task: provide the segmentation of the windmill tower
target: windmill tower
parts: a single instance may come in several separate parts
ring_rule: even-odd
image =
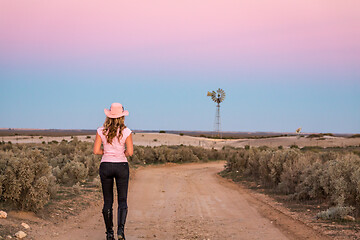
[[[217,132],[217,136],[221,138],[222,137],[221,132],[221,128],[220,109],[220,103],[224,101],[225,97],[225,91],[219,88],[217,91],[208,92],[206,96],[210,96],[215,103],[217,103],[216,110],[215,122],[214,127],[214,132]]]

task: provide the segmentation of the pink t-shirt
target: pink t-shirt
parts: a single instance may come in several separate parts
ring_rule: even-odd
[[[101,162],[127,162],[127,159],[124,152],[125,150],[125,142],[126,138],[130,135],[132,131],[128,128],[123,129],[122,133],[122,137],[121,137],[119,142],[118,137],[118,135],[114,137],[111,144],[108,143],[102,131],[103,131],[104,127],[98,127],[97,132],[101,138],[103,145],[104,149],[104,153],[102,157]]]

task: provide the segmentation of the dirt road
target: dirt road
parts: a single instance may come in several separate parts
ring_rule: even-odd
[[[168,167],[155,167],[136,173],[136,182],[132,187],[129,202],[132,213],[128,223],[128,235],[136,239],[251,239],[287,239],[282,233],[271,224],[269,220],[262,218],[253,206],[249,205],[238,191],[223,186],[216,175],[223,167],[223,163],[212,163],[208,164],[193,164]]]
[[[128,240],[139,239],[244,239],[326,239],[301,223],[293,220],[251,196],[248,192],[237,185],[219,177],[217,173],[223,169],[224,162],[214,162],[210,163],[199,163],[193,164],[152,166],[136,170],[135,178],[131,182],[128,199],[129,211],[126,227],[126,235]],[[101,214],[101,201],[97,205],[75,218],[57,226],[44,226],[41,230],[37,229],[36,239],[105,239],[104,226]]]

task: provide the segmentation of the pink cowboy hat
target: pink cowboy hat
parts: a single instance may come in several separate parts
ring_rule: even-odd
[[[112,103],[110,109],[104,109],[105,115],[110,118],[118,118],[124,116],[128,116],[129,114],[130,113],[126,110],[123,110],[123,108],[122,104],[118,103]]]

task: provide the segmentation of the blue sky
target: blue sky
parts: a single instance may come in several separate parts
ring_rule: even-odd
[[[240,76],[224,76],[222,80],[219,75],[181,74],[173,77],[167,73],[153,73],[151,78],[150,73],[144,72],[145,76],[136,72],[120,76],[114,73],[104,72],[99,74],[69,71],[51,72],[33,70],[21,73],[13,71],[1,74],[2,80],[0,111],[2,116],[0,120],[0,127],[25,128],[93,129],[102,125],[105,118],[103,109],[108,108],[112,102],[121,102],[130,113],[126,120],[129,127],[134,129],[155,130],[213,130],[216,106],[206,94],[210,90],[215,90],[220,87],[226,91],[226,98],[221,107],[222,131],[269,131],[292,132],[298,127],[302,127],[304,132],[319,132],[352,133],[360,132],[360,115],[358,106],[360,102],[360,84],[355,81],[340,83],[340,79],[333,79],[329,76],[314,75],[314,81],[310,82],[307,75],[303,75],[304,81],[297,73],[291,80],[280,74],[266,77],[261,74],[247,74],[247,79]]]

